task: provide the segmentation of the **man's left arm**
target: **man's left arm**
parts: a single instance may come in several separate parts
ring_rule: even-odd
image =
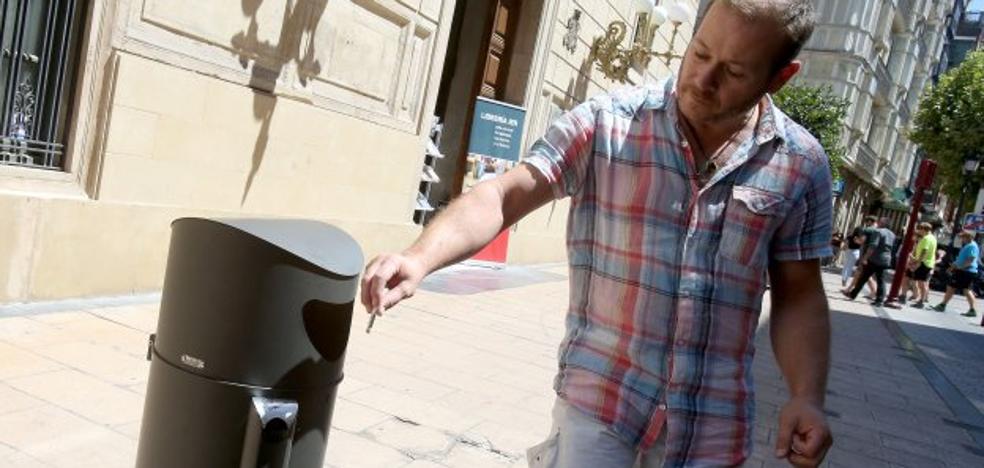
[[[770,331],[775,356],[788,384],[791,397],[780,412],[776,452],[777,457],[786,458],[792,465],[808,467],[819,466],[832,442],[830,430],[823,412],[823,408],[830,354],[830,335],[829,312],[820,273],[819,260],[831,253],[828,243],[832,230],[832,213],[833,209],[830,168],[818,143],[804,159],[803,174],[809,175],[801,181],[804,185],[796,196],[771,241],[770,254],[770,273],[772,305]],[[866,260],[873,250],[869,247],[865,253]],[[866,244],[871,244],[872,239],[866,239]]]
[[[794,466],[819,466],[833,441],[823,410],[830,356],[830,335],[829,310],[821,279],[818,259],[797,261],[774,262],[770,267],[772,309],[770,320],[770,333],[775,356],[788,385],[790,399],[783,407],[780,414],[776,456],[788,459]]]

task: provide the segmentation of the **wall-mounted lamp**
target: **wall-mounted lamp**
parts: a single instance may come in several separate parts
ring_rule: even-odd
[[[679,2],[664,7],[655,5],[655,0],[650,0],[650,12],[639,12],[630,48],[622,48],[621,44],[629,27],[623,21],[614,21],[610,23],[605,35],[597,37],[593,40],[589,57],[589,62],[597,62],[597,67],[606,77],[622,83],[629,82],[628,72],[631,67],[647,68],[652,57],[660,57],[669,68],[672,59],[682,57],[673,53],[680,25],[685,22],[693,22],[694,12],[690,6]],[[668,19],[673,27],[668,49],[662,52],[652,51],[652,45],[657,29],[664,24]]]

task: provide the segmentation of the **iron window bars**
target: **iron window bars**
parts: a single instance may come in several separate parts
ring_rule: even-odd
[[[0,0],[0,164],[57,170],[62,170],[66,125],[70,116],[73,86],[79,55],[82,19],[85,1],[67,0]]]

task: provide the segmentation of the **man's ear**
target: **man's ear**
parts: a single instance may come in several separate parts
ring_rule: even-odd
[[[768,91],[770,94],[778,92],[783,86],[799,72],[802,67],[802,63],[799,61],[792,61],[775,73],[768,86]]]

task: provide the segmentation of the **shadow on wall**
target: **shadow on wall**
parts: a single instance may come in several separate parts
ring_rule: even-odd
[[[321,72],[321,65],[315,58],[314,38],[316,30],[329,0],[286,0],[279,38],[275,44],[258,39],[258,11],[264,0],[242,0],[241,5],[244,16],[250,17],[250,24],[247,30],[232,37],[230,43],[239,54],[240,63],[244,69],[249,68],[252,61],[250,84],[253,91],[253,113],[256,120],[262,123],[254,146],[251,169],[247,178],[241,200],[242,207],[245,203],[255,178],[262,164],[269,139],[269,132],[277,101],[275,90],[277,82],[286,66],[293,61],[301,84],[306,86],[309,80]]]
[[[587,99],[586,95],[592,69],[591,67],[592,63],[587,57],[582,62],[579,68],[576,76],[571,78],[567,87],[564,99],[564,109],[569,110],[575,106],[583,102]]]

